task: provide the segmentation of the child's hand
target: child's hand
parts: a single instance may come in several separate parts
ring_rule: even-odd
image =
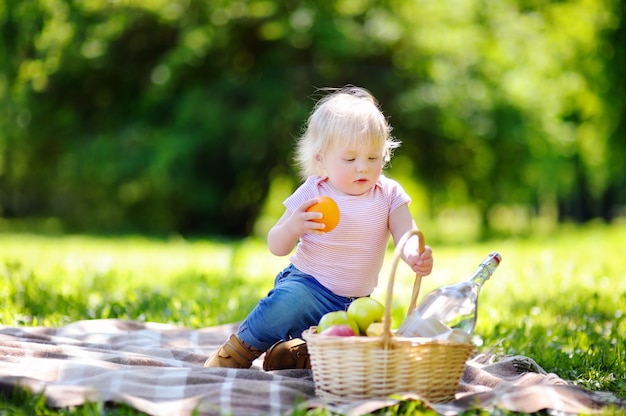
[[[291,230],[297,235],[300,236],[307,233],[314,234],[323,234],[324,224],[313,220],[318,220],[322,218],[322,213],[318,212],[307,212],[307,209],[319,201],[315,198],[305,202],[295,210],[287,221]]]
[[[268,246],[271,252],[278,256],[284,256],[290,254],[301,236],[308,233],[313,234],[322,234],[325,227],[323,223],[316,222],[311,220],[323,218],[321,212],[307,212],[307,209],[319,201],[316,199],[312,199],[305,202],[293,212],[286,210],[276,224],[270,230],[268,234]]]
[[[418,251],[417,247],[406,247],[405,245],[404,256],[405,261],[415,273],[421,276],[425,276],[429,275],[432,271],[433,265],[433,259],[432,250],[429,246],[425,246],[424,252],[420,255]]]

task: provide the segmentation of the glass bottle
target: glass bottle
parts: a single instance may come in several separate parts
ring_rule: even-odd
[[[447,330],[460,330],[469,334],[473,333],[477,319],[477,306],[478,298],[482,285],[493,275],[501,260],[500,253],[492,252],[482,261],[474,273],[465,281],[441,287],[427,294],[417,307],[408,316],[397,331],[397,335],[410,337],[417,336],[432,336],[432,322],[437,322],[437,327],[441,327]]]

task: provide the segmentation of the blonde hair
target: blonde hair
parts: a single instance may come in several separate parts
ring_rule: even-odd
[[[400,142],[396,141],[391,135],[391,128],[381,110],[377,101],[369,91],[359,87],[347,86],[342,88],[322,89],[331,92],[318,101],[307,121],[303,135],[298,139],[295,158],[303,180],[310,176],[325,174],[320,169],[316,160],[316,156],[324,153],[329,149],[336,146],[355,148],[370,145],[381,148],[384,166],[390,161],[394,149],[400,146]]]

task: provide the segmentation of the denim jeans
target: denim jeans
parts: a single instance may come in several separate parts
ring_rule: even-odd
[[[276,276],[273,289],[257,305],[249,314],[239,327],[237,336],[242,340],[262,351],[266,350],[278,341],[301,337],[302,332],[311,326],[317,324],[322,316],[328,312],[346,309],[355,298],[350,298],[337,295],[320,284],[313,276],[303,273],[293,265],[289,265]]]

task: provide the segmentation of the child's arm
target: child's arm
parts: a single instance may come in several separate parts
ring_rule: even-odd
[[[318,212],[306,212],[309,207],[318,202],[317,198],[305,202],[293,212],[286,210],[278,221],[271,229],[268,234],[267,241],[269,249],[274,255],[283,256],[290,254],[301,236],[306,233],[322,234],[323,224],[310,220],[322,218],[322,214]]]
[[[402,258],[411,268],[414,272],[422,276],[428,275],[432,272],[433,262],[432,250],[429,246],[425,246],[425,250],[420,256],[418,248],[418,241],[416,236],[407,240],[402,253]],[[406,203],[391,213],[389,221],[390,230],[396,246],[404,234],[409,231],[417,228]]]

